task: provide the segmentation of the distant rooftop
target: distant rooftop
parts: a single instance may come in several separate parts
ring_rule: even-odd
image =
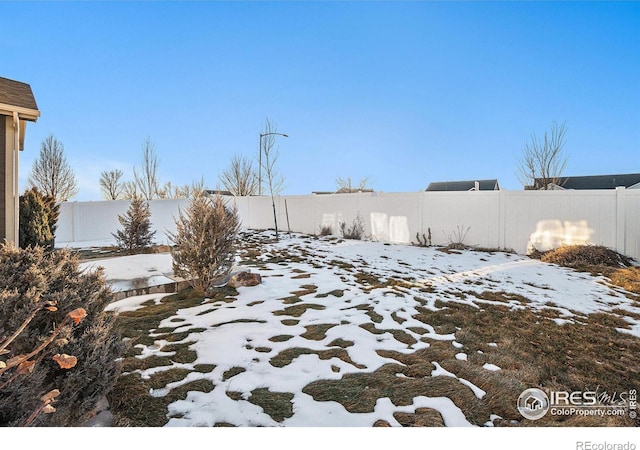
[[[38,109],[32,90],[29,84],[1,77],[0,78],[0,104],[4,104],[37,111]]]
[[[562,189],[573,190],[587,190],[614,189],[617,187],[634,188],[640,188],[640,172],[633,174],[596,175],[589,176],[561,177],[557,185]],[[536,179],[535,183],[537,187],[542,183],[541,179]]]
[[[498,179],[491,179],[489,180],[474,180],[460,181],[438,182],[433,182],[428,185],[426,191],[470,191],[475,190],[476,183],[478,183],[480,191],[499,190]]]

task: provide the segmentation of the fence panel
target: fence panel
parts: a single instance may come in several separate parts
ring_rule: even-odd
[[[318,234],[323,226],[330,227],[334,235],[340,235],[340,223],[350,226],[358,214],[363,220],[365,235],[379,241],[394,243],[416,242],[416,233],[426,234],[431,230],[432,243],[438,245],[461,239],[467,244],[485,247],[511,248],[522,254],[533,246],[542,251],[562,244],[589,243],[604,245],[634,258],[640,258],[640,190],[619,189],[586,191],[506,191],[331,194],[275,197],[279,230],[284,233],[289,229],[308,234]],[[57,244],[114,242],[111,234],[120,227],[117,216],[126,212],[129,201],[104,201],[100,202],[70,202],[62,204],[56,237]],[[227,199],[236,204],[244,229],[274,229],[273,206],[269,195]],[[185,208],[189,200],[151,200],[152,225],[159,243],[168,243],[167,232],[175,232],[175,220],[181,208]]]

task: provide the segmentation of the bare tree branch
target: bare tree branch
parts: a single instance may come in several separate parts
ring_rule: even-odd
[[[275,205],[275,197],[283,191],[285,179],[279,172],[276,165],[279,155],[278,149],[274,150],[275,138],[277,131],[277,126],[267,118],[264,127],[262,143],[263,147],[262,153],[265,155],[262,159],[262,168],[265,173],[265,181],[271,197],[273,209],[276,238],[278,238],[278,230],[277,217]]]
[[[520,181],[525,187],[525,189],[537,189],[546,190],[562,184],[561,177],[569,158],[563,154],[563,149],[565,142],[566,125],[553,122],[549,132],[545,132],[541,141],[535,134],[532,134],[530,142],[526,144],[523,150],[522,155],[518,162],[518,177]]]
[[[336,193],[351,193],[367,191],[371,190],[371,188],[367,186],[369,180],[368,177],[362,178],[357,185],[353,184],[353,183],[350,177],[344,179],[339,176],[336,180],[337,189]]]
[[[124,173],[119,169],[108,171],[102,171],[99,183],[104,197],[108,200],[118,200],[121,196],[123,192],[124,187],[121,179]]]
[[[155,145],[148,137],[143,145],[143,152],[142,167],[139,173],[135,167],[133,168],[134,182],[139,195],[146,200],[152,200],[159,197],[160,184],[158,178],[157,171],[159,163],[157,157],[155,149]]]
[[[41,142],[41,147],[39,157],[34,162],[29,175],[28,180],[30,187],[36,187],[44,194],[53,197],[59,202],[63,202],[74,196],[78,193],[77,182],[73,171],[67,162],[64,152],[64,145],[51,134]]]
[[[231,158],[230,167],[220,174],[220,181],[225,188],[235,196],[248,196],[256,194],[258,187],[258,179],[256,175],[251,161],[242,156],[236,155]]]

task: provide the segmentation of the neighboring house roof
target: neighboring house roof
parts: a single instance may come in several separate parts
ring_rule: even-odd
[[[479,185],[479,190],[483,191],[492,190],[499,190],[498,179],[491,179],[489,180],[473,180],[463,181],[441,182],[433,182],[428,185],[426,191],[470,191],[475,190],[476,181]]]
[[[615,189],[616,187],[635,188],[640,188],[640,173],[634,174],[624,174],[604,175],[565,177],[561,177],[557,185],[560,189],[575,190],[584,190]],[[536,185],[540,184],[540,180],[536,179]]]
[[[312,194],[317,195],[323,195],[353,193],[372,193],[376,192],[372,189],[354,189],[350,190],[345,188],[343,188],[336,191],[312,191]]]
[[[207,195],[213,196],[218,194],[224,196],[231,196],[233,195],[230,191],[226,190],[206,190]]]
[[[37,111],[38,109],[33,93],[29,84],[1,77],[0,78],[0,104],[8,105],[31,110]]]

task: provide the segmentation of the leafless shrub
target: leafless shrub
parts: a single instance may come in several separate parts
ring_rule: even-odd
[[[333,234],[332,227],[329,225],[322,225],[320,228],[320,236],[329,236]]]
[[[459,250],[466,249],[468,245],[464,243],[464,242],[469,231],[471,227],[467,227],[458,225],[455,230],[448,234],[443,231],[447,240],[447,248],[452,249]]]
[[[365,234],[364,223],[362,218],[358,212],[350,226],[347,226],[345,222],[340,222],[340,227],[342,236],[347,239],[351,239],[362,240]]]
[[[423,232],[422,237],[421,237],[418,231],[416,234],[416,237],[417,243],[412,243],[420,247],[428,247],[432,246],[432,239],[431,230],[429,227],[426,236]]]

